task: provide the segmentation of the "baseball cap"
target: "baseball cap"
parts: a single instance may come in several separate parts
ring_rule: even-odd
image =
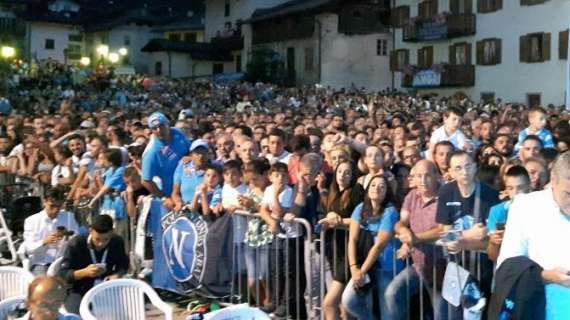
[[[208,143],[203,139],[198,139],[194,141],[193,141],[190,148],[190,152],[192,152],[196,149],[200,147],[202,147],[206,149],[210,148],[209,147]]]
[[[155,128],[163,124],[165,124],[169,123],[168,119],[166,117],[163,113],[159,112],[155,112],[149,116],[148,121],[148,127],[152,129],[153,128]]]
[[[193,116],[193,111],[190,109],[184,109],[180,111],[178,118],[178,120],[183,120],[187,118],[192,118]]]

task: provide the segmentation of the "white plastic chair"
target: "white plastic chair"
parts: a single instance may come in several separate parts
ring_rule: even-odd
[[[46,273],[48,275],[46,276],[54,277],[58,274],[61,268],[62,260],[63,262],[63,257],[59,257],[50,265]]]
[[[146,294],[152,304],[164,313],[164,320],[173,320],[173,308],[162,300],[160,298],[153,288],[143,281],[132,279],[118,279],[104,282],[94,287],[87,292],[83,298],[80,305],[80,315],[83,320],[113,320],[117,319],[126,320],[134,320],[145,319],[145,306],[144,295]]]
[[[250,307],[246,305],[238,305],[226,308],[206,314],[204,317],[205,320],[269,320],[271,319],[267,314],[260,310],[256,308]]]
[[[5,209],[0,209],[0,244],[6,242],[11,255],[11,259],[9,260],[5,259],[1,259],[3,263],[8,264],[15,262],[17,258],[17,253],[14,242],[12,239],[12,232],[8,227],[5,220],[4,215]]]
[[[13,297],[6,299],[2,300],[0,303],[0,319],[6,319],[9,314],[13,311],[14,311],[16,307],[25,302],[26,298],[26,296],[15,296],[17,297]]]
[[[28,286],[35,277],[30,272],[18,267],[4,266],[0,268],[0,301],[9,298],[17,296],[24,296],[27,294]]]

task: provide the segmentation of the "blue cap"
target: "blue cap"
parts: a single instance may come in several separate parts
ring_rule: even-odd
[[[200,147],[207,149],[209,148],[209,146],[206,140],[202,139],[198,139],[194,141],[193,141],[190,147],[190,152],[191,152]]]
[[[165,124],[169,123],[168,119],[166,117],[163,113],[159,112],[155,112],[149,116],[148,121],[148,127],[152,129],[153,128],[155,128],[163,124]]]

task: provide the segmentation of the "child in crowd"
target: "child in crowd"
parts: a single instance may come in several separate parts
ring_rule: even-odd
[[[224,183],[222,190],[222,197],[221,201],[223,211],[227,213],[232,214],[240,208],[239,197],[245,195],[248,191],[248,187],[242,180],[242,169],[241,162],[237,160],[229,160],[224,165],[223,171]],[[243,216],[233,214],[232,219],[234,246],[234,264],[237,268],[233,269],[239,274],[245,274],[246,265],[244,253],[245,249],[244,240],[245,231],[247,226],[247,219]]]
[[[487,223],[487,227],[490,234],[487,250],[489,256],[493,261],[497,260],[504,234],[505,226],[507,220],[509,207],[516,195],[521,194],[529,193],[530,191],[531,182],[527,170],[521,166],[513,166],[507,170],[504,179],[505,189],[508,199],[492,207],[491,207]]]
[[[258,218],[253,218],[248,221],[247,230],[245,234],[245,255],[248,277],[248,285],[255,301],[258,305],[269,306],[271,301],[268,279],[268,270],[270,245],[273,240],[273,235],[264,221]],[[259,213],[266,188],[269,184],[268,172],[270,168],[269,163],[266,159],[260,160],[257,159],[246,165],[245,174],[249,183],[249,190],[247,194],[239,197],[240,207],[253,213]]]
[[[444,114],[444,124],[433,132],[430,139],[428,156],[432,156],[436,144],[441,141],[450,141],[456,150],[464,150],[469,151],[468,149],[472,148],[467,139],[460,129],[463,116],[463,112],[459,109],[454,107],[449,107]]]
[[[73,153],[65,146],[58,146],[54,151],[54,157],[57,164],[52,170],[51,175],[51,185],[54,187],[58,185],[71,185],[75,179],[73,170],[72,165],[72,159]]]
[[[515,147],[515,152],[518,153],[522,147],[522,143],[528,135],[535,135],[539,137],[543,144],[543,148],[555,148],[554,143],[552,135],[550,131],[545,128],[546,124],[546,110],[540,107],[533,107],[528,111],[528,116],[529,126],[525,129],[520,132],[518,136],[518,141]]]
[[[205,168],[204,178],[204,182],[196,188],[196,191],[191,206],[195,211],[200,212],[203,216],[208,217],[211,213],[217,216],[222,213],[222,188],[220,185],[222,178],[221,170],[216,166],[208,164]]]
[[[297,296],[296,291],[304,292],[306,284],[304,269],[304,256],[293,254],[297,252],[304,252],[304,242],[301,228],[298,224],[291,221],[296,217],[287,211],[293,206],[294,196],[293,190],[288,184],[288,166],[281,162],[276,162],[269,171],[271,184],[265,190],[260,212],[261,216],[274,234],[278,234],[279,240],[277,244],[276,257],[269,259],[274,263],[275,274],[281,284],[288,283],[289,290],[285,290],[284,285],[276,289],[279,299],[274,315],[279,316],[284,315],[287,309],[293,318],[306,319],[306,311],[303,296]]]

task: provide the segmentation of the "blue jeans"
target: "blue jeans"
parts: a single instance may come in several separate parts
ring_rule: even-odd
[[[387,307],[387,319],[408,319],[408,314],[409,303],[408,298],[413,295],[419,293],[420,287],[420,276],[414,267],[410,265],[397,275],[388,286],[384,295]],[[448,320],[448,303],[441,297],[441,293],[429,286],[424,278],[423,284],[426,288],[433,307],[435,320],[444,319]]]
[[[342,295],[342,303],[347,312],[352,316],[359,320],[372,320],[376,318],[373,312],[372,290],[366,294],[356,293],[352,280],[350,280],[347,285]],[[380,310],[383,320],[390,319],[385,317],[387,310],[387,306],[383,298],[385,292],[393,277],[392,271],[384,271],[380,268],[376,268],[376,286],[372,289],[378,291],[378,295],[380,298]]]

